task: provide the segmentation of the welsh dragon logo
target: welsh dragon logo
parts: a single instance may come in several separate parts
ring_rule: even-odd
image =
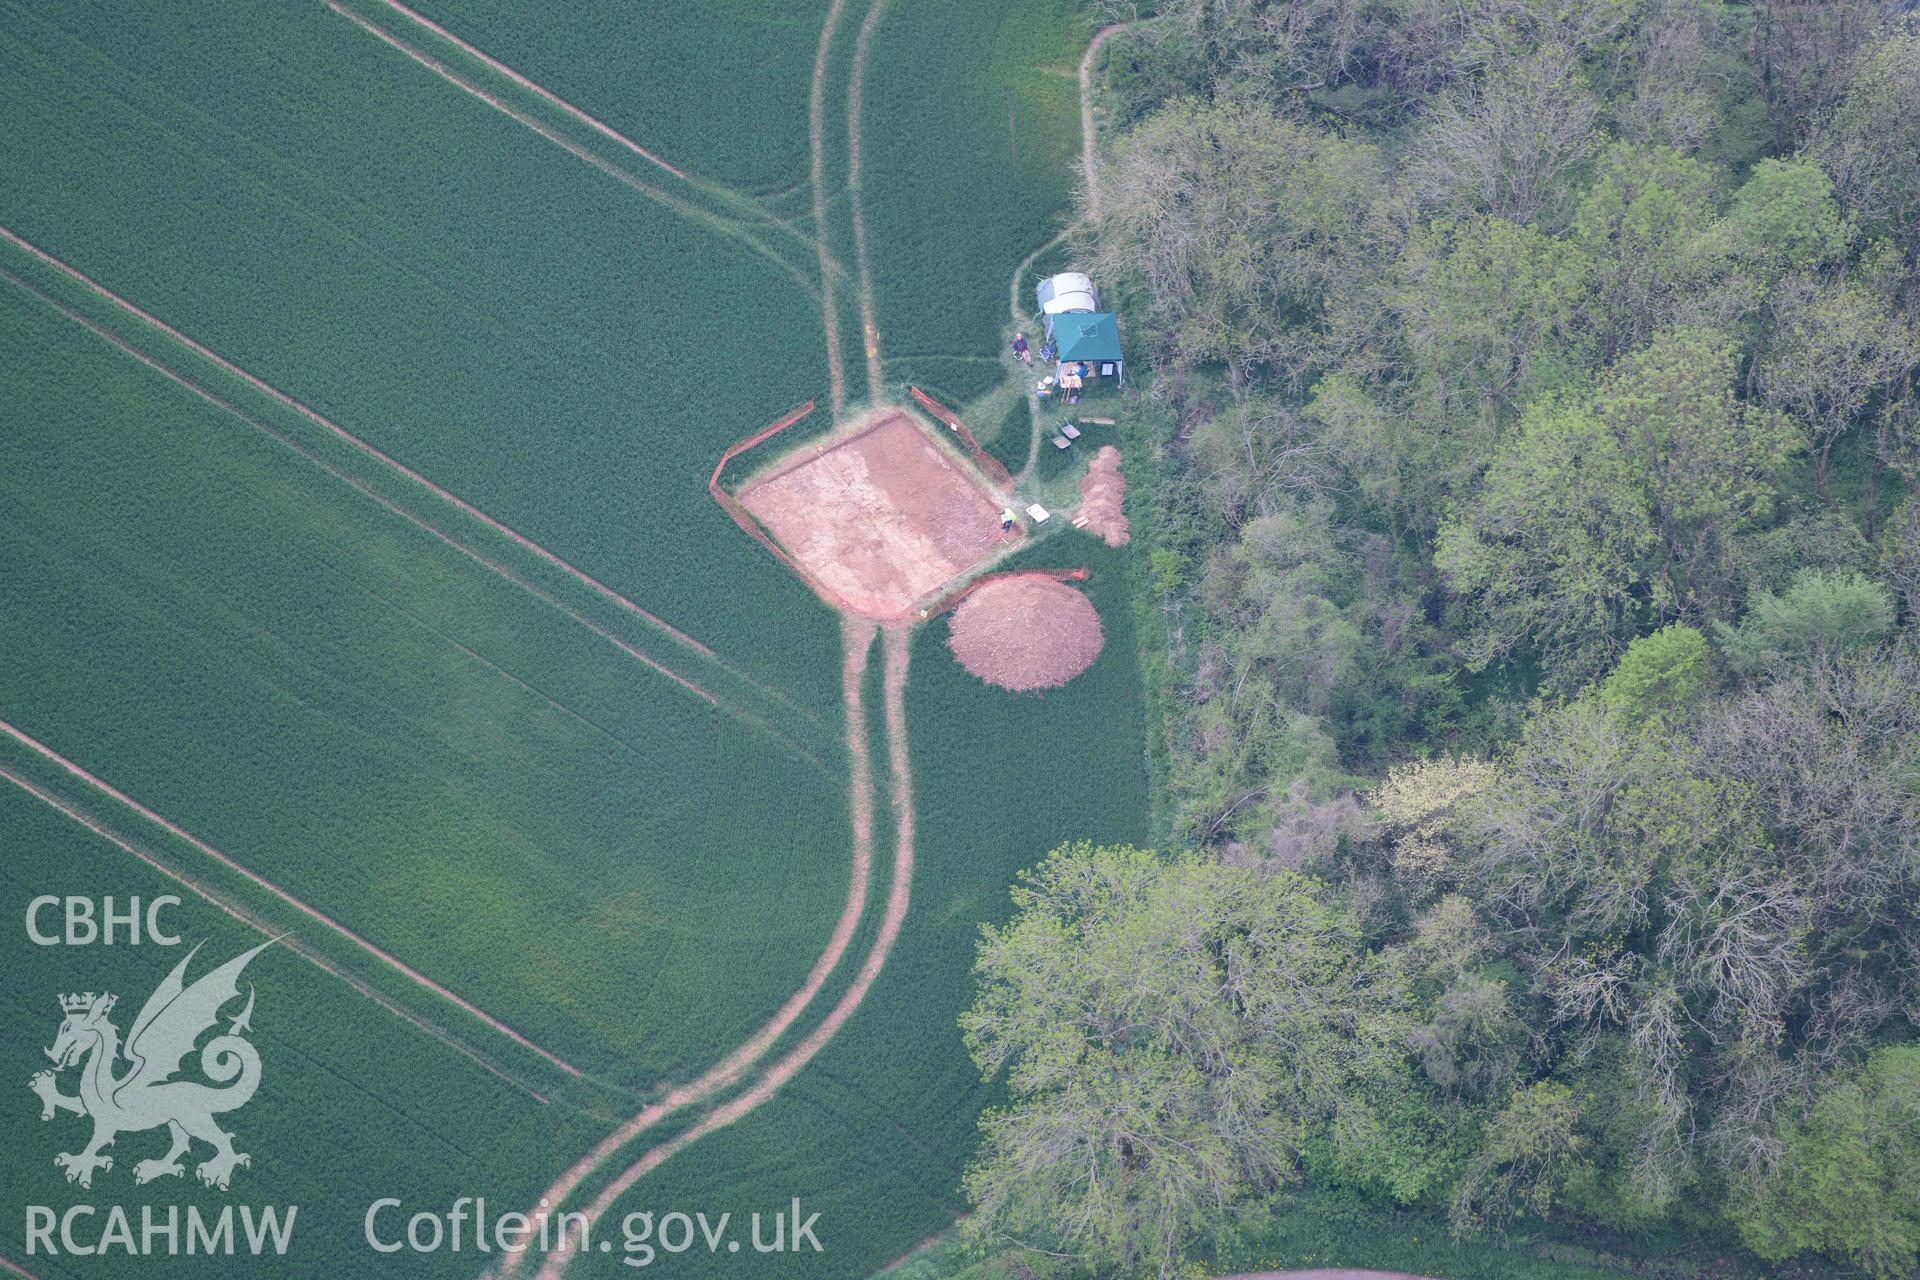
[[[270,940],[186,985],[183,977],[200,946],[193,947],[141,1007],[122,1049],[118,1029],[109,1018],[117,999],[113,994],[62,995],[63,1019],[54,1045],[45,1051],[56,1067],[33,1075],[29,1085],[42,1101],[43,1122],[63,1111],[92,1118],[95,1131],[83,1150],[54,1157],[69,1181],[90,1188],[95,1170],[112,1170],[114,1160],[103,1152],[120,1134],[167,1126],[171,1147],[161,1158],[139,1160],[132,1169],[136,1183],[185,1174],[181,1160],[196,1139],[213,1147],[214,1154],[194,1170],[203,1183],[226,1190],[236,1166],[251,1165],[250,1156],[234,1150],[233,1135],[221,1129],[213,1117],[242,1107],[253,1097],[260,1080],[260,1056],[247,1038],[255,999],[250,985],[245,1008],[199,1050],[200,1071],[221,1087],[172,1078],[203,1033],[217,1024],[221,1007],[237,997],[239,974]],[[59,1093],[58,1074],[81,1062],[78,1095]]]

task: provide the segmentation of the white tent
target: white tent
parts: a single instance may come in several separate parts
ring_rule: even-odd
[[[1078,312],[1091,313],[1100,310],[1097,290],[1089,277],[1081,273],[1070,272],[1059,274],[1042,281],[1036,289],[1037,300],[1044,317],[1044,327],[1050,337],[1052,332],[1052,317],[1061,314]]]

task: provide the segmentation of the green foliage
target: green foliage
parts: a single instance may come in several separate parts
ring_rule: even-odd
[[[1170,595],[1180,590],[1183,583],[1186,565],[1185,558],[1178,552],[1163,548],[1155,548],[1149,554],[1149,569],[1154,590],[1163,595]]]
[[[1103,47],[1095,83],[1112,112],[1114,128],[1129,128],[1163,102],[1204,94],[1208,72],[1204,52],[1186,32],[1162,24],[1123,30],[1108,38]]]
[[[1472,660],[1484,664],[1525,640],[1542,650],[1552,683],[1568,689],[1597,675],[1612,651],[1629,640],[1645,618],[1716,605],[1729,594],[1727,550],[1732,533],[1771,512],[1774,474],[1792,447],[1792,434],[1780,416],[1741,405],[1732,397],[1733,348],[1725,338],[1709,331],[1685,328],[1666,331],[1616,365],[1587,403],[1545,399],[1529,410],[1511,444],[1497,458],[1474,502],[1442,526],[1435,562],[1454,588],[1471,596],[1478,627]]]
[[[1622,361],[1603,383],[1597,407],[1629,452],[1639,458],[1652,517],[1662,530],[1665,555],[1676,592],[1688,590],[1708,566],[1677,566],[1690,548],[1771,513],[1774,473],[1795,446],[1791,429],[1775,415],[1741,406],[1731,394],[1737,368],[1734,344],[1722,334],[1692,327],[1664,332]]]
[[[1452,228],[1450,244],[1423,244],[1410,265],[1411,284],[1400,304],[1412,352],[1422,370],[1450,393],[1468,396],[1482,404],[1489,422],[1504,421],[1539,390],[1542,358],[1551,351],[1563,359],[1582,341],[1580,318],[1593,264],[1579,246],[1498,218],[1475,218]]]
[[[1481,668],[1525,640],[1544,652],[1558,682],[1576,684],[1594,676],[1611,651],[1638,630],[1651,597],[1650,565],[1660,540],[1648,512],[1637,459],[1589,406],[1554,398],[1529,407],[1510,446],[1496,460],[1472,505],[1443,524],[1433,560],[1453,588],[1472,597],[1478,626],[1468,662]]]
[[[1757,164],[1734,198],[1729,214],[1730,223],[1747,248],[1776,267],[1814,267],[1840,256],[1847,248],[1851,232],[1840,213],[1830,178],[1816,165],[1803,160],[1764,159]]]
[[[1910,496],[1900,506],[1882,534],[1879,559],[1887,586],[1894,592],[1909,616],[1920,616],[1920,501]]]
[[[1521,1110],[1486,1116],[1483,1142],[1454,1187],[1457,1221],[1550,1203],[1623,1228],[1715,1213],[1728,1186],[1741,1204],[1780,1206],[1800,1182],[1770,1161],[1788,1145],[1778,1127],[1796,1122],[1831,1062],[1902,1035],[1912,902],[1915,796],[1901,781],[1913,765],[1920,711],[1911,647],[1821,661],[1718,700],[1699,693],[1685,715],[1638,719],[1616,714],[1606,693],[1538,712],[1488,782],[1443,807],[1432,840],[1458,852],[1445,885],[1397,853],[1412,824],[1394,819],[1355,863],[1356,873],[1382,865],[1413,904],[1430,903],[1401,952],[1411,972],[1460,994],[1428,1005],[1423,1054],[1436,1084],[1449,1086],[1459,1065],[1447,1028],[1480,1027],[1474,1042],[1498,1048],[1498,1005],[1486,992],[1498,958],[1529,979],[1520,1012],[1535,1036],[1518,1080],[1564,1087],[1552,1108],[1532,1097]],[[1779,1239],[1777,1252],[1838,1247],[1833,1239]],[[1700,645],[1665,632],[1658,648],[1683,647],[1697,669]]]
[[[1697,308],[1722,286],[1725,248],[1716,232],[1712,196],[1713,175],[1699,162],[1670,147],[1617,143],[1601,157],[1594,180],[1580,200],[1573,223],[1572,237],[1593,259],[1595,321],[1608,357],[1641,345],[1684,307]]]
[[[1875,1049],[1862,1066],[1823,1090],[1804,1119],[1783,1125],[1784,1154],[1776,1174],[1736,1197],[1730,1213],[1744,1243],[1765,1258],[1778,1260],[1809,1251],[1848,1259],[1882,1280],[1911,1275],[1920,1252],[1920,1203],[1914,1192],[1920,1175],[1920,1046]]]
[[[1102,214],[1095,262],[1104,279],[1143,290],[1145,312],[1162,353],[1176,365],[1223,362],[1238,379],[1259,368],[1284,372],[1298,384],[1321,359],[1315,328],[1340,301],[1352,272],[1390,236],[1375,207],[1387,194],[1379,149],[1292,121],[1251,102],[1211,105],[1188,101],[1168,106],[1127,135],[1102,174]]]
[[[1806,661],[1816,656],[1840,654],[1876,644],[1887,634],[1893,623],[1892,602],[1883,586],[1857,574],[1830,574],[1812,568],[1799,574],[1783,594],[1762,590],[1750,601],[1748,611],[1737,627],[1716,623],[1716,637],[1731,665],[1748,673]]]
[[[1745,532],[1735,539],[1732,556],[1737,577],[1745,589],[1736,593],[1744,598],[1758,590],[1785,591],[1801,570],[1814,567],[1829,573],[1871,573],[1876,567],[1873,545],[1863,535],[1861,528],[1845,514],[1823,504],[1803,509],[1776,526]]]
[[[1235,1207],[1291,1173],[1305,1132],[1342,1110],[1348,1088],[1391,1059],[1396,996],[1370,971],[1352,921],[1319,901],[1313,883],[1290,873],[1262,874],[1191,857],[1167,862],[1137,849],[1080,844],[1057,849],[1015,887],[1013,922],[984,932],[978,963],[980,993],[962,1022],[970,1050],[984,1075],[1006,1072],[1011,1105],[983,1118],[984,1147],[966,1182],[977,1212],[965,1228],[976,1236],[1050,1240],[1077,1254],[1129,1268],[1170,1267],[1190,1237],[1218,1233]]]
[[[1680,714],[1699,692],[1707,673],[1709,651],[1706,639],[1697,629],[1675,623],[1633,640],[1612,672],[1599,687],[1596,695],[1602,704],[1637,720]]]
[[[1836,442],[1878,416],[1878,451],[1883,461],[1898,456],[1889,446],[1902,404],[1911,402],[1910,378],[1920,363],[1920,329],[1911,316],[1900,313],[1887,293],[1869,280],[1824,281],[1816,277],[1789,275],[1776,284],[1769,306],[1775,317],[1771,343],[1755,368],[1764,400],[1789,416],[1808,437],[1821,498],[1832,501],[1828,477],[1831,455]]]
[[[1448,1210],[1460,1229],[1532,1216],[1722,1240],[1729,1193],[1777,1220],[1804,1186],[1880,1180],[1887,1171],[1801,1142],[1795,1181],[1761,1191],[1832,1065],[1912,1036],[1900,1011],[1913,1008],[1915,655],[1895,634],[1894,600],[1920,600],[1920,519],[1900,504],[1913,473],[1915,336],[1915,41],[1859,6],[1531,5],[1425,14],[1413,48],[1402,8],[1173,0],[1120,43],[1136,57],[1084,251],[1150,339],[1167,426],[1153,485],[1149,563],[1177,554],[1193,571],[1158,588],[1176,671],[1169,699],[1171,830],[1236,865],[1307,866],[1326,876],[1406,1000],[1395,1052],[1347,1083],[1339,1115],[1304,1130],[1296,1150],[1310,1187],[1366,1196],[1368,1223],[1389,1203]],[[1829,1202],[1768,1256],[1909,1245],[1901,1212],[1880,1241]],[[1339,814],[1339,788],[1391,767],[1364,817]],[[1752,680],[1717,690],[1710,637]],[[1347,1240],[1340,1255],[1283,1259],[1346,1265],[1368,1254]],[[1061,1088],[1115,1078],[1090,1067]]]
[[[1674,1161],[1669,1140],[1649,1141],[1649,1135],[1663,1133],[1660,1092],[1648,1089],[1644,1054],[1637,1051],[1629,1036],[1614,1034],[1596,1037],[1585,1062],[1564,1067],[1559,1074],[1580,1101],[1585,1160],[1571,1172],[1559,1196],[1564,1215],[1622,1230],[1641,1232],[1669,1223],[1685,1230],[1699,1230],[1684,1196],[1700,1196],[1698,1167],[1687,1161]],[[1659,1177],[1646,1176],[1657,1168]]]
[[[1890,33],[1862,56],[1828,127],[1815,144],[1815,156],[1833,177],[1845,209],[1871,234],[1885,235],[1897,244],[1904,256],[1909,283],[1920,255],[1920,34],[1909,32]]]
[[[1489,1122],[1484,1145],[1456,1191],[1453,1215],[1455,1229],[1463,1231],[1522,1212],[1544,1215],[1551,1210],[1566,1181],[1578,1171],[1585,1141],[1576,1129],[1580,1114],[1579,1102],[1567,1085],[1541,1080],[1519,1091]]]

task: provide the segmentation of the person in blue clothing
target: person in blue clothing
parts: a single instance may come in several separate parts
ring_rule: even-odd
[[[1013,353],[1026,364],[1032,365],[1032,356],[1028,343],[1023,334],[1017,334],[1012,344]]]

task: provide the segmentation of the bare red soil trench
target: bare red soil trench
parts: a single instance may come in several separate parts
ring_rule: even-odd
[[[917,604],[1023,536],[1018,529],[1002,530],[999,503],[940,442],[903,411],[881,410],[854,424],[852,431],[790,454],[740,493],[737,501],[777,540],[787,559],[831,606],[885,623],[915,617]]]

